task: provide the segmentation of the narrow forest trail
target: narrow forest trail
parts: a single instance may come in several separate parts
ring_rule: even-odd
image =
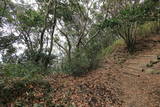
[[[148,37],[142,41],[141,39],[137,47],[137,52],[133,55],[129,56],[124,54],[121,55],[123,58],[127,56],[124,62],[120,64],[115,60],[114,61],[112,56],[106,58],[105,63],[98,69],[93,71],[82,77],[75,77],[69,76],[62,74],[56,75],[58,76],[53,75],[46,78],[50,82],[55,90],[53,94],[53,102],[55,103],[67,105],[70,104],[76,105],[76,107],[160,107],[160,75],[156,73],[154,74],[148,73],[148,70],[160,70],[160,62],[154,63],[151,67],[147,67],[147,65],[158,60],[157,56],[160,55],[160,35],[152,37]],[[122,50],[121,48],[118,49]]]
[[[154,74],[148,73],[148,71],[159,71],[160,73],[160,69],[157,67],[160,67],[160,60],[159,62],[158,57],[160,54],[160,37],[157,37],[153,38],[146,38],[148,39],[146,40],[150,42],[146,42],[145,41],[146,45],[144,45],[150,49],[143,49],[139,52],[138,52],[130,58],[120,65],[116,64],[111,68],[117,70],[123,74],[120,74],[119,76],[119,80],[121,83],[121,89],[123,90],[124,94],[124,95],[122,98],[124,102],[122,105],[122,107],[160,107],[160,75]],[[147,67],[148,63],[149,64],[153,62],[156,62],[154,66],[153,64],[153,67]]]

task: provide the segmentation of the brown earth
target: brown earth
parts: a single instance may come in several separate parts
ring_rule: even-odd
[[[138,40],[136,47],[136,51],[133,55],[129,55],[126,51],[125,47],[123,46],[118,47],[112,55],[107,57],[104,62],[102,66],[98,69],[93,71],[82,77],[74,77],[67,75],[61,74],[55,75],[51,75],[46,78],[50,83],[54,89],[53,96],[53,103],[66,105],[64,106],[68,107],[70,105],[74,105],[77,107],[160,107],[160,75],[156,73],[157,74],[153,74],[146,72],[150,69],[155,70],[160,70],[160,62],[158,62],[151,67],[146,67],[150,62],[157,60],[157,56],[160,55],[160,35],[155,35],[157,36],[148,37]]]

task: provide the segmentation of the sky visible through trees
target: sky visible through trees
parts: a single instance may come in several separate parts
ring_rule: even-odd
[[[156,1],[130,0],[124,0],[120,1],[116,0],[75,0],[10,0],[6,0],[1,3],[2,11],[1,9],[2,16],[1,25],[2,41],[5,40],[9,43],[1,43],[2,47],[0,59],[4,62],[3,60],[9,61],[7,59],[16,60],[22,60],[26,58],[24,62],[29,61],[46,66],[52,65],[55,61],[62,64],[64,68],[68,69],[68,68],[72,69],[72,63],[77,63],[76,66],[80,66],[77,61],[87,62],[83,65],[92,65],[94,60],[93,57],[99,57],[99,53],[105,48],[113,43],[115,40],[120,38],[123,39],[127,46],[129,52],[132,53],[136,40],[135,36],[137,32],[139,26],[143,24],[148,21],[157,21],[158,11],[157,5]],[[84,68],[90,68],[90,66],[85,66]],[[14,41],[9,41],[9,37],[10,38]]]

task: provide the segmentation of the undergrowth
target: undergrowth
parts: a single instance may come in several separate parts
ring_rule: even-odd
[[[31,63],[26,63],[24,64],[1,64],[0,69],[0,107],[4,107],[12,105],[15,107],[27,107],[25,106],[34,107],[45,107],[43,106],[52,107],[53,105],[56,106],[51,102],[52,98],[51,93],[53,89],[52,88],[48,81],[43,80],[43,76],[47,74],[46,72],[42,71],[41,67],[38,66]]]
[[[117,48],[122,45],[124,45],[124,41],[121,39],[117,39],[119,40],[115,40],[112,45],[111,45],[107,47],[103,50],[102,51],[102,56],[108,56],[113,53],[113,51]]]
[[[160,33],[160,21],[156,21],[154,22],[147,22],[142,25],[138,27],[137,35],[142,36],[142,37],[147,36],[151,34],[155,34],[153,33],[157,34],[155,33]]]

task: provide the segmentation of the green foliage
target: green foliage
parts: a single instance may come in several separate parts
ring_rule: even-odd
[[[16,56],[14,54],[17,50],[16,49],[13,45],[13,42],[14,44],[17,40],[19,38],[12,34],[9,35],[0,37],[0,52],[2,52],[2,58],[1,58],[3,62],[8,63],[12,63],[16,61]]]
[[[137,22],[141,24],[142,24],[147,21],[152,21],[157,20],[159,12],[158,6],[157,8],[158,3],[151,1],[153,0],[148,0],[144,2],[145,3],[134,5],[133,7],[129,7],[123,10],[121,10],[117,18],[130,22]]]
[[[0,94],[0,104],[6,106],[6,104],[13,103],[14,101],[15,105],[13,106],[24,106],[28,105],[29,106],[33,106],[37,101],[39,104],[39,101],[44,102],[44,104],[42,102],[43,106],[45,104],[46,105],[52,104],[50,95],[52,91],[52,89],[50,85],[47,81],[41,80],[25,79],[21,79],[23,80],[12,80],[12,81],[8,83],[4,82],[5,83],[0,83],[0,89],[1,87]]]
[[[85,47],[87,48],[81,48],[76,50],[73,54],[70,62],[69,63],[67,59],[62,65],[62,71],[73,75],[74,76],[80,76],[87,73],[88,71],[92,69],[96,69],[99,65],[99,63],[105,56],[105,55],[103,50],[107,47],[113,42],[115,38],[112,38],[111,34],[110,36],[102,35],[103,36],[99,37],[96,38]]]
[[[120,37],[123,39],[127,46],[129,52],[132,52],[135,48],[136,36],[143,27],[145,31],[150,31],[147,29],[156,29],[151,27],[152,26],[151,21],[155,21],[154,23],[158,22],[159,18],[159,3],[152,0],[147,0],[143,3],[133,3],[126,1],[109,0],[105,1],[101,0],[98,1],[78,0],[36,0],[38,7],[37,9],[30,5],[25,6],[7,1],[7,6],[4,1],[0,2],[0,14],[3,18],[3,22],[2,26],[12,24],[10,25],[14,25],[13,31],[17,33],[15,34],[20,34],[18,38],[19,42],[26,45],[26,49],[24,53],[24,57],[17,56],[20,58],[15,55],[16,49],[14,49],[12,45],[17,40],[10,38],[6,37],[0,38],[0,49],[4,48],[3,62],[13,64],[5,64],[1,72],[10,77],[34,77],[38,73],[42,73],[48,66],[53,67],[55,62],[59,63],[55,66],[59,66],[60,62],[62,62],[62,71],[68,72],[72,74],[80,74],[89,70],[97,67],[99,62],[106,54],[110,54],[114,49],[118,43],[113,43],[113,45],[109,46],[115,40]],[[57,58],[53,53],[55,43],[62,51],[62,56]],[[20,61],[17,59],[22,59],[23,64],[19,64]],[[45,66],[45,69],[41,67],[40,66]],[[32,61],[32,63],[28,63],[28,61]],[[33,63],[37,62],[35,63],[39,65],[37,66]],[[121,5],[126,3],[126,6]],[[64,57],[61,61],[58,60]],[[54,53],[59,54],[60,52]],[[22,1],[22,3],[26,1]]]
[[[143,3],[130,6],[121,10],[120,11],[116,16],[109,19],[107,19],[101,24],[102,26],[102,28],[111,28],[117,36],[120,36],[125,42],[127,46],[128,51],[131,53],[133,53],[135,48],[136,39],[137,27],[143,24],[148,21],[154,21],[158,19],[159,15],[159,10],[157,6],[158,3],[157,3],[153,1],[148,0]]]
[[[4,17],[8,20],[9,20],[13,19],[10,14],[12,12],[9,11],[8,4],[10,4],[11,6],[11,4],[10,0],[3,0],[1,1],[0,2],[0,26],[2,23],[2,17]]]
[[[44,20],[44,16],[42,15],[41,14],[41,13],[34,10],[28,9],[30,10],[27,10],[23,13],[18,14],[18,17],[22,25],[22,27],[42,27],[44,23],[43,24]]]
[[[133,6],[129,7],[128,7],[122,10],[120,10],[119,14],[117,16],[110,19],[106,19],[103,24],[104,24],[104,27],[110,27],[112,28],[118,25],[121,26],[125,23],[123,22],[132,23],[137,22],[141,24],[145,23],[147,21],[154,21],[158,19],[160,10],[157,6],[159,3],[154,2],[150,0],[145,1],[144,3],[135,5],[132,7]]]
[[[113,28],[116,26],[117,26],[122,23],[120,21],[118,18],[112,18],[110,19],[105,20],[102,26],[102,28],[108,27]]]
[[[5,64],[3,65],[1,70],[0,71],[0,72],[4,74],[4,76],[11,77],[18,77],[29,78],[33,78],[39,74],[42,74],[43,73],[41,69],[41,67],[37,66],[32,63],[28,62],[29,63],[19,64]]]
[[[16,104],[13,106],[22,106],[22,107],[27,105],[30,106],[36,105],[40,106],[44,106],[46,105],[50,107],[51,106],[56,106],[51,102],[52,98],[51,96],[52,88],[48,82],[43,80],[41,74],[48,73],[43,71],[42,71],[41,67],[37,66],[30,62],[27,63],[19,64],[1,64],[0,69],[0,105],[6,106],[6,104],[12,103]]]
[[[62,71],[67,73],[72,74],[76,76],[80,76],[80,75],[85,73],[89,69],[90,65],[89,59],[84,51],[82,53],[82,49],[81,51],[75,52],[73,57],[72,58],[70,62],[67,60],[65,62],[62,66]]]
[[[112,44],[104,49],[103,48],[102,55],[104,56],[108,56],[112,54],[115,49],[121,45],[124,45],[124,41],[121,39],[117,40],[116,40],[112,43],[114,44]]]
[[[138,28],[137,35],[141,36],[145,36],[155,33],[159,33],[160,27],[160,21],[155,21],[151,22],[147,22],[142,25],[141,24]]]
[[[63,20],[68,22],[69,20],[71,22],[72,21],[72,17],[73,13],[72,11],[67,4],[61,3],[59,1],[57,8],[56,12],[57,10],[57,17],[59,18],[63,18]]]
[[[149,68],[144,72],[152,74],[160,74],[160,70],[156,70]]]
[[[95,2],[94,0],[55,0],[37,0],[38,9],[33,10],[34,6],[28,6],[31,8],[24,7],[17,4],[11,5],[8,0],[6,7],[4,2],[0,1],[0,27],[5,26],[14,25],[13,31],[17,34],[21,33],[18,38],[13,35],[10,36],[0,37],[0,51],[5,49],[2,59],[3,63],[0,67],[0,104],[6,104],[11,102],[15,102],[17,106],[26,106],[26,105],[35,107],[48,106],[56,106],[51,103],[51,88],[50,83],[40,80],[42,75],[55,70],[71,74],[75,76],[80,76],[86,73],[90,70],[98,67],[101,60],[103,60],[106,55],[110,55],[119,45],[126,43],[127,45],[128,51],[133,52],[137,34],[146,33],[159,29],[159,16],[160,11],[159,6],[159,2],[155,2],[152,0],[145,0],[145,3],[130,4],[125,0],[127,6],[122,9],[124,2],[113,0],[100,0]],[[16,42],[17,39],[18,39],[20,43],[24,43],[27,47],[22,58],[18,57],[23,61],[18,60],[17,56],[13,55],[17,50],[11,45]],[[53,53],[54,43],[65,53],[61,56],[57,58]],[[45,103],[43,104],[34,103],[40,100]],[[55,67],[55,62],[57,62],[56,66],[60,66],[61,61],[61,67]],[[49,45],[54,41],[53,46]],[[59,54],[60,49],[56,54]],[[113,8],[119,9],[117,11]],[[120,36],[122,39],[118,40]],[[115,5],[115,7],[111,6]],[[158,25],[156,25],[157,21]],[[49,64],[49,68],[47,68]]]

